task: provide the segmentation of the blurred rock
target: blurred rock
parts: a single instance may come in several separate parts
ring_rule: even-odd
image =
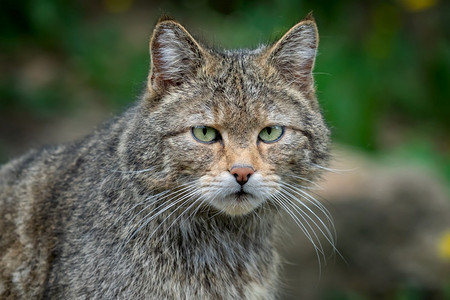
[[[406,290],[413,290],[424,299],[445,299],[444,290],[450,281],[450,261],[440,249],[445,242],[444,238],[450,230],[450,201],[445,183],[427,170],[421,167],[409,165],[386,166],[369,159],[360,154],[346,150],[339,150],[335,155],[338,161],[332,168],[341,169],[355,168],[354,170],[342,171],[337,174],[327,174],[321,184],[323,189],[316,198],[322,201],[333,215],[338,237],[337,248],[346,261],[336,254],[328,261],[328,266],[322,266],[322,275],[319,274],[318,260],[313,248],[295,224],[289,225],[293,243],[280,245],[287,262],[285,269],[285,299],[341,299],[335,295],[362,295],[371,299],[390,299],[401,296]],[[329,245],[326,249],[331,253],[332,249]],[[322,239],[322,244],[326,245],[327,241]]]

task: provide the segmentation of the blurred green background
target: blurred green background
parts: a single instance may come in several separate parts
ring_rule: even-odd
[[[220,48],[252,47],[273,41],[312,10],[319,26],[320,46],[315,70],[318,94],[326,119],[332,129],[334,141],[365,153],[374,160],[394,162],[409,161],[422,165],[444,181],[448,191],[450,178],[450,1],[426,0],[369,1],[232,0],[226,1],[198,0],[144,1],[122,0],[86,1],[30,0],[1,0],[0,16],[0,164],[22,153],[27,149],[45,143],[68,141],[89,131],[102,120],[122,110],[139,96],[144,86],[149,68],[148,41],[153,27],[159,16],[167,14],[176,18],[201,40]],[[405,284],[389,295],[396,299],[431,299]],[[326,299],[364,299],[371,296],[363,291],[338,291]],[[448,285],[436,288],[438,297],[450,297]]]

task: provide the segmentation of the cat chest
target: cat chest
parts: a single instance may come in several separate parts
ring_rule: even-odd
[[[241,247],[226,247],[215,244],[197,248],[167,248],[163,251],[158,251],[147,257],[139,267],[140,271],[131,275],[135,278],[131,281],[136,283],[140,281],[143,294],[158,295],[159,299],[271,299],[274,295],[278,265],[278,258],[270,251],[249,251]]]

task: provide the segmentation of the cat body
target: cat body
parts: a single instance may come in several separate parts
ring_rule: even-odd
[[[275,44],[256,49],[219,52],[202,46],[177,22],[165,18],[157,24],[151,42],[152,66],[146,91],[140,100],[125,112],[78,142],[32,151],[0,168],[0,299],[32,299],[39,298],[62,299],[86,298],[93,299],[271,299],[276,298],[280,260],[274,246],[279,232],[279,210],[295,210],[287,200],[300,197],[293,182],[305,184],[316,178],[328,157],[328,130],[321,115],[315,95],[312,74],[318,39],[315,21],[309,17],[296,25]]]

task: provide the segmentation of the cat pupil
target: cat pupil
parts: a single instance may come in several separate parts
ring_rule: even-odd
[[[205,127],[203,128],[202,129],[203,135],[206,135],[207,131],[207,128]]]
[[[270,135],[271,135],[272,128],[271,127],[267,127],[266,130],[269,136]]]

